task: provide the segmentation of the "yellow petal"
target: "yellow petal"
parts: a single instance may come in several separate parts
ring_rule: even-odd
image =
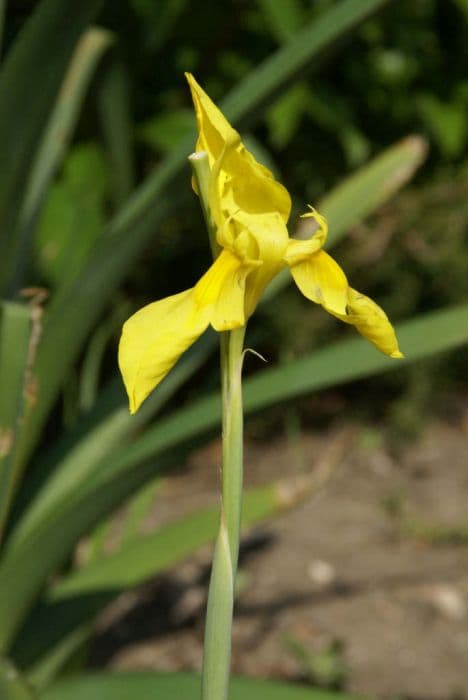
[[[284,255],[284,261],[291,267],[302,262],[307,262],[309,258],[320,250],[322,246],[322,240],[318,237],[313,236],[310,238],[305,240],[295,239],[289,239],[286,251]]]
[[[135,413],[145,399],[173,367],[183,352],[198,338],[208,325],[209,321],[204,310],[198,309],[194,301],[193,290],[189,289],[185,291],[145,306],[128,319],[123,327],[119,348],[119,365],[130,402],[130,412]]]
[[[187,73],[186,77],[190,87],[196,113],[198,132],[197,151],[203,150],[208,153],[213,179],[211,191],[211,197],[218,201],[209,203],[214,215],[218,212],[223,212],[225,218],[229,218],[239,210],[250,214],[275,213],[280,215],[286,224],[290,212],[291,202],[288,192],[280,183],[276,182],[270,170],[258,162],[242,143],[238,132],[234,129],[191,74]],[[218,227],[222,228],[223,222],[215,217]]]
[[[337,314],[345,314],[348,297],[348,284],[345,274],[332,257],[322,250],[319,251],[302,261],[291,266],[291,273],[301,292],[310,300],[325,307],[327,311]]]
[[[359,332],[382,352],[395,359],[404,357],[399,348],[395,332],[387,316],[381,307],[376,304],[373,300],[353,289],[349,287],[347,313],[342,318],[340,315],[341,320],[354,325]]]
[[[214,329],[218,331],[231,330],[245,325],[245,286],[246,278],[253,267],[244,263],[229,250],[223,250],[219,256],[194,288],[194,299],[197,307],[205,313]]]
[[[224,148],[227,143],[240,143],[240,138],[237,133],[231,126],[222,113],[213,102],[190,73],[185,74],[190,88],[195,109],[199,137],[197,143],[196,151],[207,151],[211,165],[219,158]]]
[[[227,176],[221,181],[222,187],[220,194],[228,212],[232,214],[239,210],[249,215],[272,214],[280,217],[287,224],[291,208],[291,200],[288,192],[282,184],[276,181],[270,170],[256,160],[241,142],[239,146],[228,147],[222,157],[221,167]]]

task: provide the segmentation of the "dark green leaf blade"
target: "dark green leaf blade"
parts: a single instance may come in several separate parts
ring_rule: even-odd
[[[8,251],[14,249],[15,241],[11,237],[15,227],[28,176],[31,161],[35,153],[48,116],[59,89],[75,45],[81,34],[100,8],[103,0],[81,0],[77,2],[65,2],[61,0],[42,0],[26,24],[3,63],[0,74],[0,141],[2,145],[2,167],[0,171],[0,230],[3,236],[2,247],[3,251],[0,269],[0,287],[13,272],[8,268]],[[8,249],[4,241],[8,235]]]
[[[183,673],[166,674],[134,673],[120,673],[118,674],[92,674],[61,681],[42,692],[40,700],[109,700],[127,700],[131,698],[138,700],[150,700],[171,698],[189,700],[196,700],[199,696],[200,679],[195,674]],[[257,700],[262,697],[271,700],[349,700],[353,697],[357,700],[356,696],[276,681],[267,681],[233,677],[231,683],[230,700]]]
[[[13,302],[2,302],[0,314],[0,431],[0,540],[5,523],[14,489],[18,476],[15,466],[15,453],[21,422],[26,409],[27,399],[27,374],[30,369],[32,322],[33,308],[28,304]]]

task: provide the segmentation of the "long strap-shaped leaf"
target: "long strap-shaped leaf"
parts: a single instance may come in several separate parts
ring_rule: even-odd
[[[61,296],[55,300],[47,319],[37,364],[42,390],[36,411],[26,428],[21,459],[26,460],[37,440],[43,425],[69,368],[75,360],[90,329],[105,307],[115,288],[125,276],[155,231],[162,218],[172,205],[165,193],[185,166],[187,155],[193,147],[194,138],[190,138],[168,157],[151,178],[139,188],[112,222],[94,257],[75,283]],[[243,81],[223,103],[226,113],[236,122],[244,118],[296,78],[302,77],[318,52],[329,46],[382,6],[388,0],[342,0],[321,18],[309,25],[292,41],[269,58]]]
[[[1,68],[0,75],[0,131],[1,155],[0,182],[0,244],[2,248],[0,263],[0,290],[6,284],[11,273],[8,264],[8,252],[14,249],[16,242],[13,237],[21,201],[24,194],[31,162],[35,154],[46,120],[59,89],[75,45],[81,34],[100,8],[103,0],[42,0],[15,42]]]
[[[23,270],[27,267],[31,251],[31,241],[48,187],[61,161],[76,124],[85,94],[102,54],[108,49],[114,39],[109,31],[91,27],[80,39],[68,67],[36,153],[30,174],[16,229],[14,251],[10,252],[9,264],[13,271],[11,281],[14,288],[22,285]]]
[[[34,400],[31,373],[33,347],[31,341],[33,330],[32,317],[35,312],[34,308],[28,304],[13,302],[4,302],[0,308],[0,540],[1,542],[6,517],[17,477],[14,467],[14,458],[20,425],[25,413],[26,405]]]
[[[185,673],[117,673],[109,674],[102,673],[79,676],[63,680],[41,693],[40,700],[113,700],[127,700],[132,697],[136,700],[174,699],[195,700],[199,697],[200,680],[195,674]],[[276,681],[267,681],[232,677],[230,700],[257,700],[261,699],[276,700],[354,700],[358,700],[356,696]]]
[[[219,396],[215,394],[207,396],[160,422],[144,434],[140,440],[113,459],[84,488],[76,490],[62,507],[52,513],[15,547],[7,548],[0,569],[0,620],[0,652],[5,651],[11,643],[28,609],[48,574],[64,560],[78,537],[85,533],[106,513],[165,464],[162,453],[172,449],[203,431],[211,429],[219,424],[220,416]],[[264,370],[245,382],[245,411],[250,412],[317,389],[391,370],[428,356],[460,346],[468,341],[468,304],[428,314],[397,326],[397,332],[407,359],[402,362],[393,361],[378,352],[362,339],[354,339],[338,343],[289,364]],[[161,454],[158,463],[147,461]]]

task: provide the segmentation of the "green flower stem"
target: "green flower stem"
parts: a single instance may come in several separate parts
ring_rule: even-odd
[[[222,504],[219,529],[214,552],[208,599],[202,680],[202,700],[227,700],[228,696],[231,649],[231,637],[235,581],[239,549],[242,497],[243,469],[243,441],[242,374],[243,344],[246,326],[221,335],[222,398],[223,428]]]
[[[222,334],[221,341],[222,392],[223,408],[222,435],[223,439],[222,504],[223,512],[225,519],[234,574],[237,568],[243,480],[243,418],[242,395],[242,377],[243,345],[246,327],[244,327]]]
[[[228,696],[231,655],[231,638],[235,582],[239,549],[243,479],[243,432],[242,377],[243,347],[246,326],[220,334],[222,399],[222,439],[223,443],[222,488],[222,499],[219,530],[215,544],[207,607],[202,678],[202,700],[227,700]],[[214,257],[220,254],[209,206],[209,183],[210,173],[207,153],[199,152],[189,157],[194,174]]]

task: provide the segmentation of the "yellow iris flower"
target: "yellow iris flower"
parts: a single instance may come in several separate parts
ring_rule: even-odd
[[[303,295],[339,319],[355,326],[358,331],[381,351],[394,358],[402,357],[393,328],[383,310],[371,299],[351,288],[344,273],[337,263],[322,249],[327,236],[327,221],[312,208],[304,217],[312,217],[319,227],[309,240],[290,239],[286,225],[290,214],[291,200],[287,190],[275,180],[271,172],[257,161],[242,143],[239,135],[191,75],[187,74],[196,113],[198,132],[196,152],[207,152],[210,168],[209,207],[221,253],[193,288],[147,305],[132,316],[124,324],[119,349],[119,363],[130,402],[130,411],[134,413],[149,394],[169,372],[183,353],[210,325],[217,331],[227,331],[243,326],[254,311],[265,288],[280,270],[288,266],[296,284]]]

